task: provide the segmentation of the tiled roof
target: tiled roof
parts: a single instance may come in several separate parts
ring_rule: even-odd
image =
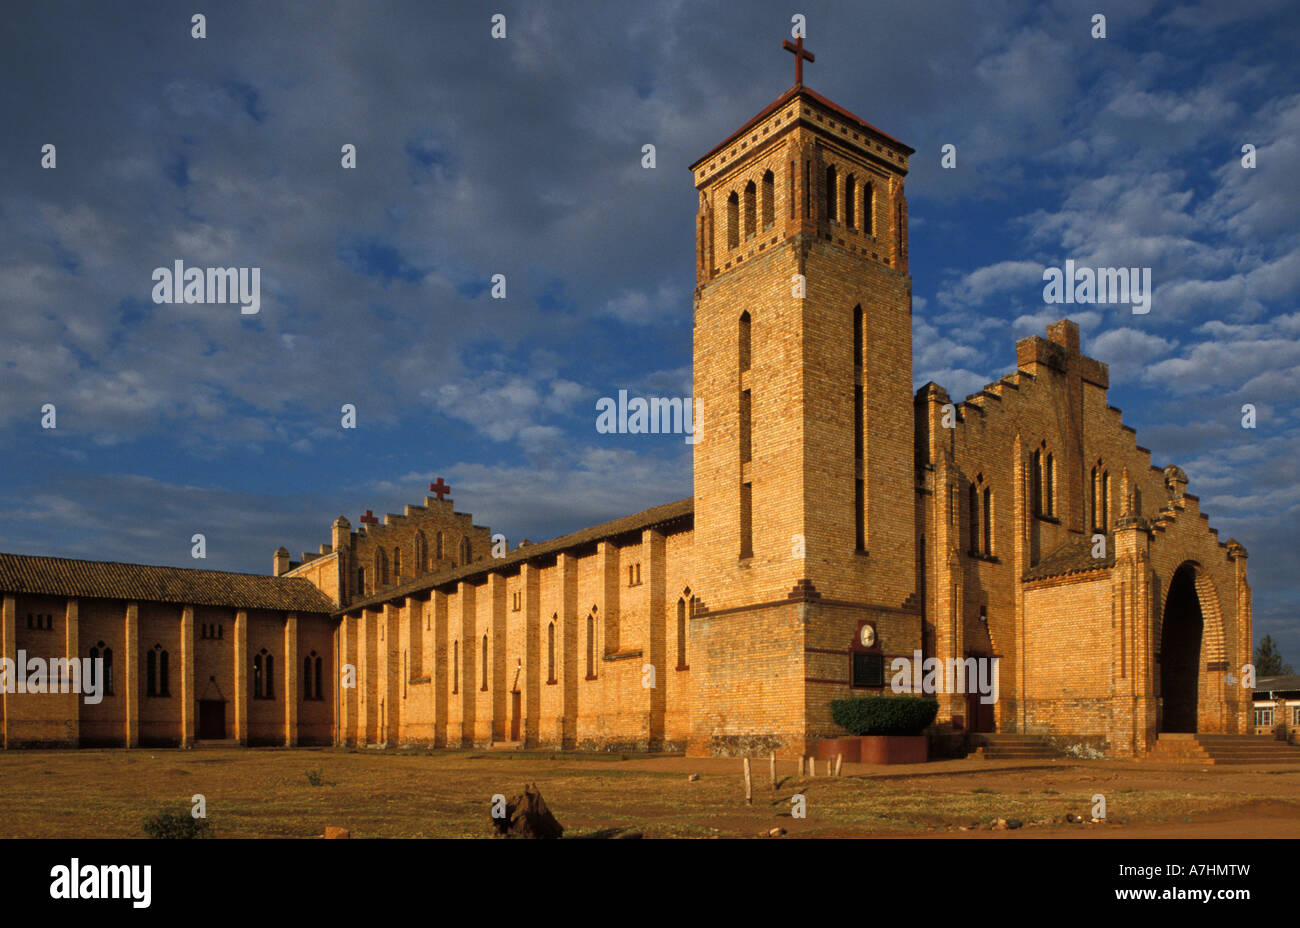
[[[874,134],[905,150],[908,155],[914,154],[915,150],[854,114],[804,85],[798,84],[790,88],[728,137],[690,165],[690,170],[694,169],[742,136],[772,113],[800,94],[807,96],[870,134]]]
[[[73,597],[175,603],[249,609],[323,613],[331,613],[335,607],[333,602],[305,579],[205,570],[0,553],[0,592],[8,594],[38,594]]]
[[[1096,559],[1092,554],[1092,542],[1088,539],[1076,539],[1065,542],[1024,573],[1023,580],[1028,581],[1059,577],[1094,570],[1113,567],[1115,562],[1113,546],[1113,536],[1106,535],[1106,557]]]
[[[366,597],[356,599],[347,608],[336,611],[349,612],[363,607],[376,605],[521,563],[531,559],[554,554],[586,544],[693,516],[693,498],[688,498],[584,529],[545,542],[532,544],[511,551],[503,558],[488,558],[435,574],[428,574],[400,585],[388,587]]]

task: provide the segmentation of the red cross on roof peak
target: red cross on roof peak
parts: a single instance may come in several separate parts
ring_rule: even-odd
[[[360,523],[366,523],[377,524],[380,520],[372,514],[371,510],[368,509],[360,518]]]
[[[450,491],[450,487],[444,483],[443,478],[439,477],[435,483],[430,483],[429,488],[430,492],[434,493],[438,500],[442,500]]]
[[[802,85],[802,67],[805,60],[811,63],[815,61],[815,55],[803,48],[803,36],[799,35],[794,43],[787,40],[783,41],[783,48],[795,55],[795,85]]]

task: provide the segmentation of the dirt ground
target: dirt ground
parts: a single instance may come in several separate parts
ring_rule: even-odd
[[[0,753],[0,837],[138,837],[145,817],[163,808],[188,809],[200,794],[216,837],[316,837],[329,825],[350,829],[353,837],[487,837],[493,795],[517,795],[525,783],[536,783],[569,838],[637,833],[647,837],[758,837],[780,828],[784,837],[1300,837],[1300,766],[1214,767],[1156,765],[1142,762],[952,760],[905,766],[844,765],[841,776],[795,776],[795,761],[778,761],[778,787],[772,788],[767,758],[753,758],[753,803],[745,803],[741,759],[369,749],[144,749],[133,750],[17,751]],[[1090,821],[1098,793],[1106,799],[1103,823],[1066,824],[1067,813]],[[998,819],[1022,827],[1000,829]]]

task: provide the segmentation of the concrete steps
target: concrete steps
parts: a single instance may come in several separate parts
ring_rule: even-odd
[[[1063,755],[1053,747],[1049,738],[1042,735],[999,733],[972,733],[968,738],[971,751],[981,748],[985,759],[1012,760],[1060,759]]]
[[[1270,736],[1219,734],[1161,733],[1146,759],[1151,761],[1216,765],[1300,764],[1300,747],[1275,740]]]

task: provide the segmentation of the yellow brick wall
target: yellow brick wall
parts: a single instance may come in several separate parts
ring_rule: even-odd
[[[181,699],[181,665],[180,630],[181,606],[172,604],[141,603],[139,609],[140,626],[138,663],[138,676],[141,688],[140,711],[140,739],[142,744],[166,745],[179,743],[181,735],[180,727]],[[146,695],[146,661],[150,649],[160,656],[159,648],[169,654],[169,695],[163,696],[160,692],[152,698]],[[161,690],[160,657],[155,658],[158,674],[156,690]]]
[[[185,737],[186,672],[193,676],[192,702],[189,706],[191,739],[197,734],[198,700],[219,699],[226,701],[226,737],[236,737],[235,618],[234,610],[181,604],[5,595],[4,600],[13,603],[14,622],[13,646],[45,659],[68,656],[68,644],[76,638],[72,657],[88,658],[92,648],[113,650],[113,691],[96,704],[86,704],[83,693],[7,694],[4,700],[4,732],[8,746],[56,744],[95,746],[123,746],[133,734],[134,745],[179,746]],[[291,676],[285,653],[287,616],[283,613],[251,611],[243,661],[249,666],[264,646],[275,658],[275,699],[252,699],[252,672],[248,673],[248,731],[245,739],[253,744],[332,743],[334,728],[334,663],[333,622],[324,615],[300,616],[294,624],[298,666]],[[325,699],[304,701],[301,683],[301,659],[314,651],[324,659],[322,678]],[[49,630],[26,629],[26,612],[53,614],[55,626]],[[193,651],[188,655],[181,640],[182,614],[188,610],[193,614]],[[157,655],[156,696],[147,696],[147,663],[150,650]],[[222,626],[224,637],[208,639],[201,637],[203,625]],[[161,653],[168,654],[168,691],[162,692]],[[130,648],[128,613],[135,613],[134,654]],[[72,638],[69,634],[69,614],[75,616]],[[293,699],[295,710],[290,712],[286,700]]]
[[[302,577],[310,582],[336,603],[341,602],[339,559],[338,553],[331,554],[315,558],[284,574],[284,576]]]
[[[1110,695],[1112,672],[1109,641],[1111,634],[1110,584],[1106,576],[1090,581],[1033,587],[1025,592],[1026,610],[1031,619],[1027,622],[1024,654],[1026,671],[1022,690],[1027,732],[1058,732],[1074,734],[1107,734],[1110,726]]]

